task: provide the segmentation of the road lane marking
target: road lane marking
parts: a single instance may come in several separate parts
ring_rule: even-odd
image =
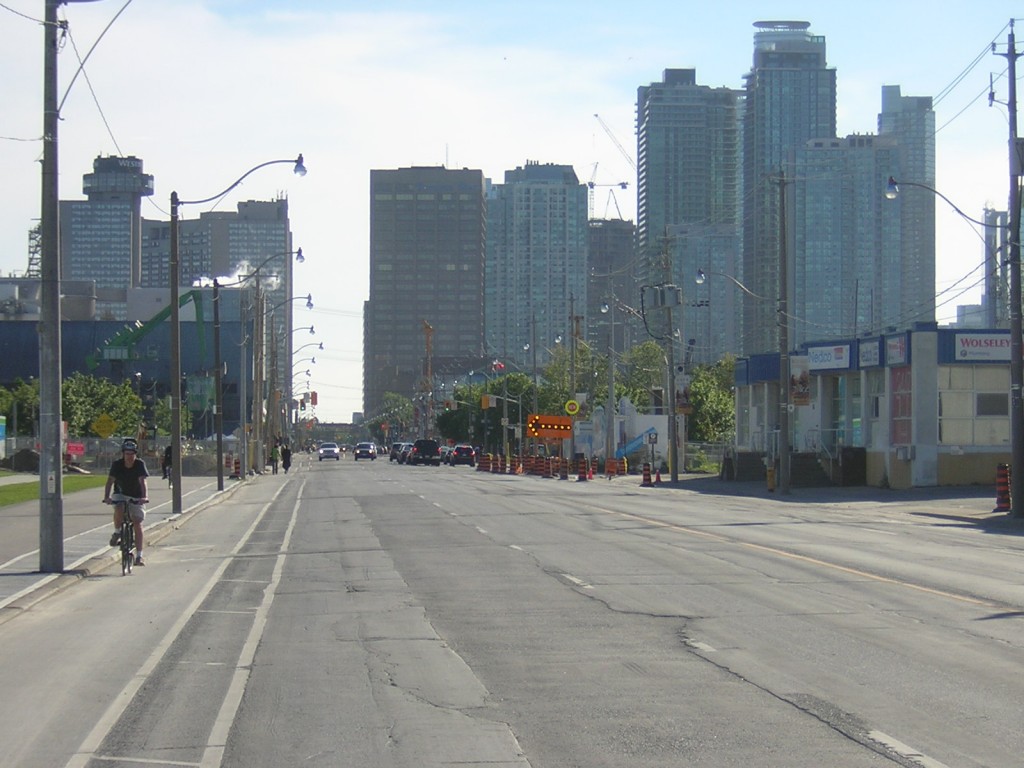
[[[220,578],[254,533],[262,520],[284,489],[283,484],[256,517],[250,526],[174,623],[143,664],[124,688],[113,700],[76,752],[66,764],[66,768],[85,768],[93,758],[100,758],[97,752],[107,735],[122,716],[142,686],[166,654],[170,647],[218,583]]]
[[[868,732],[868,737],[890,750],[919,764],[924,768],[950,768],[946,764],[925,755],[915,749],[880,731],[875,730]]]
[[[269,618],[269,612],[276,595],[276,590],[281,581],[289,545],[298,516],[298,512],[302,499],[303,484],[299,490],[288,526],[280,546],[271,580],[266,590],[236,664],[231,683],[210,733],[200,764],[203,768],[214,768],[222,764],[228,738],[239,709],[251,674],[254,658]]]

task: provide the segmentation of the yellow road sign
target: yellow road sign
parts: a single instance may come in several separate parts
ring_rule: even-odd
[[[115,431],[117,427],[117,423],[108,414],[104,413],[97,417],[91,425],[91,427],[96,434],[104,439],[110,437]]]

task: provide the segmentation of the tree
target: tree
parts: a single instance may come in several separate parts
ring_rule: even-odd
[[[106,415],[114,421],[116,434],[133,436],[137,434],[143,411],[143,404],[128,380],[115,384],[105,379],[88,376],[77,371],[62,383],[62,418],[67,422],[69,434],[88,436],[99,436],[93,429],[93,425],[100,416]]]
[[[687,440],[695,442],[721,442],[730,440],[735,431],[734,381],[735,361],[730,355],[715,364],[698,366],[692,374],[689,390],[693,411],[688,420]]]
[[[652,390],[656,387],[664,387],[667,373],[667,363],[664,351],[656,341],[648,340],[629,349],[622,357],[622,363],[616,377],[618,395],[620,391],[641,411],[647,410],[652,405]],[[618,385],[621,381],[621,391]]]
[[[16,426],[18,434],[34,435],[39,403],[39,379],[31,379],[28,383],[18,378],[12,389],[7,390],[7,406],[2,409],[9,417],[13,436],[13,430]]]
[[[157,399],[153,407],[153,416],[157,434],[169,435],[171,431],[171,411],[169,398],[166,397]],[[186,407],[182,407],[180,411],[181,429],[182,434],[186,434],[191,430],[192,424],[192,411]]]
[[[389,435],[393,441],[397,437],[405,437],[408,429],[413,426],[414,418],[414,410],[412,401],[408,398],[394,392],[384,392],[380,409],[376,415],[366,420],[365,425],[371,435],[382,442],[388,439]],[[387,434],[383,428],[384,423],[388,425]]]

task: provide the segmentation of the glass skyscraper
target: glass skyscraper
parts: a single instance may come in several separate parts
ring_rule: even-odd
[[[788,179],[793,176],[791,154],[810,139],[836,137],[836,71],[827,66],[825,37],[810,34],[808,22],[786,21],[761,21],[755,23],[753,66],[746,76],[743,134],[743,211],[742,280],[753,293],[763,297],[779,297],[781,193],[790,193]],[[778,349],[777,302],[744,295],[742,352],[750,354]]]

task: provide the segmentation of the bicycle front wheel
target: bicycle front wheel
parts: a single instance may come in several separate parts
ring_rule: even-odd
[[[121,555],[122,575],[130,574],[133,566],[134,532],[133,525],[129,524],[122,526],[121,545]]]

